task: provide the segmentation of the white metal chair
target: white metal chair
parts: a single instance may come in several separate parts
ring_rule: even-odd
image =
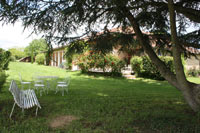
[[[19,75],[21,83],[21,89],[25,88],[24,87],[24,85],[29,85],[29,88],[30,90],[31,82],[26,82],[22,80],[22,77],[20,72]]]
[[[62,96],[64,96],[64,94],[65,88],[68,94],[68,87],[70,83],[70,76],[69,75],[67,76],[66,77],[64,81],[61,81],[57,82],[56,90],[55,94],[56,93],[61,89],[62,89]]]
[[[38,108],[42,109],[41,108],[41,107],[35,94],[34,90],[29,89],[27,90],[20,90],[17,86],[17,85],[14,80],[12,80],[10,86],[9,90],[12,94],[14,98],[14,104],[12,108],[11,114],[10,115],[10,119],[11,117],[16,103],[21,109],[22,107],[22,112],[24,112],[24,109],[28,109],[34,106],[37,106],[36,111],[36,115],[37,117]]]
[[[42,92],[45,91],[45,86],[43,82],[44,81],[36,78],[38,77],[33,77],[34,83],[34,89],[38,91],[40,88],[40,96],[42,96]]]

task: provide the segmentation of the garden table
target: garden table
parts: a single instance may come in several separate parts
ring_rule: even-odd
[[[50,88],[50,80],[53,79],[57,79],[59,77],[57,76],[37,76],[36,78],[39,80],[45,80],[47,85],[46,87],[49,89],[51,89],[52,85]],[[47,91],[48,93],[48,90]]]

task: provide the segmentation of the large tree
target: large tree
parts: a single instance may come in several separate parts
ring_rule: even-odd
[[[51,58],[50,54],[52,53],[52,47],[53,46],[49,45],[45,39],[34,39],[34,40],[30,42],[30,44],[26,47],[24,51],[26,54],[27,55],[32,57],[33,59],[37,54],[41,53],[45,53],[46,61],[46,65],[49,65],[50,59],[51,61],[50,56]]]
[[[131,26],[136,33],[132,35],[136,37],[138,41],[162,75],[169,83],[181,91],[186,101],[194,111],[199,111],[200,107],[200,85],[188,81],[185,76],[181,59],[181,54],[188,54],[187,47],[200,48],[200,30],[199,26],[200,20],[200,4],[199,0],[0,0],[0,20],[6,23],[14,23],[20,19],[23,23],[24,27],[33,27],[33,31],[37,33],[40,32],[44,33],[47,38],[61,43],[73,38],[69,37],[70,33],[77,30],[80,27],[84,25],[85,29],[85,33],[92,33],[100,24],[104,24],[104,28],[106,31],[108,26],[120,26],[124,27]],[[169,40],[173,50],[172,49],[175,67],[175,73],[171,72],[166,66],[158,57],[151,45],[151,38],[155,38],[159,44],[163,40]],[[185,32],[188,25],[192,25],[196,26],[196,30],[190,33]],[[142,30],[152,32],[148,35],[143,33]]]

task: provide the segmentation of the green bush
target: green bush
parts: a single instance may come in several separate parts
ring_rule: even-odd
[[[104,59],[108,61],[106,62],[105,67],[112,70],[110,71],[112,76],[121,76],[121,72],[122,68],[124,68],[126,63],[124,62],[126,61],[120,60],[117,56],[111,55],[107,55],[103,58],[106,58]]]
[[[11,61],[15,62],[16,61],[16,57],[15,56],[11,56],[10,58],[10,62]]]
[[[0,92],[3,86],[6,81],[7,75],[6,77],[5,71],[1,70],[0,71]]]
[[[133,58],[132,56],[131,62],[132,70],[135,72],[136,76],[141,77],[149,78],[159,80],[164,80],[164,79],[155,66],[151,61],[149,57],[145,56],[140,57],[134,56]],[[173,73],[174,71],[173,58],[168,56],[161,56],[160,58]]]
[[[137,56],[133,56],[135,57],[132,57],[130,63],[131,61],[131,66],[133,71],[135,72],[136,76],[140,76],[138,75],[143,71],[142,68],[143,68],[142,65],[142,58]]]
[[[0,48],[0,69],[4,70],[8,70],[8,67],[10,60],[11,53],[8,51],[6,51]]]
[[[94,68],[98,68],[102,69],[105,74],[105,70],[108,70],[112,76],[121,76],[121,69],[125,66],[125,62],[121,60],[117,57],[112,55],[107,55],[105,56],[100,53],[96,53],[92,51],[89,51],[79,56],[77,63],[77,64],[82,71],[83,72],[89,72],[90,69]]]
[[[187,71],[187,75],[192,77],[196,77],[200,76],[200,70],[195,69],[197,68],[192,68],[188,70]]]
[[[35,57],[37,58],[35,59],[38,64],[40,65],[44,65],[45,59],[45,55],[43,54],[39,54]]]

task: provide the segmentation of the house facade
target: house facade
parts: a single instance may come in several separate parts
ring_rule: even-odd
[[[53,49],[53,51],[50,64],[52,66],[61,67],[65,65],[63,65],[66,61],[64,56],[65,54],[65,50],[66,46],[61,46],[63,47]],[[199,69],[200,71],[200,49],[189,48],[185,48],[189,51],[197,56],[197,58],[196,58],[192,56],[191,57],[186,59],[185,61],[186,63],[185,65],[186,69],[190,69],[192,68]],[[133,55],[140,56],[144,55],[144,51],[139,48],[135,49],[131,54],[129,54],[126,52],[119,52],[120,46],[118,47],[113,49],[112,54],[117,56],[121,59],[122,59],[126,60],[128,64],[130,64],[130,60]],[[126,31],[122,31],[122,28],[114,28],[109,31],[111,32],[121,32],[130,33],[134,33],[133,29],[131,28],[127,28]],[[155,42],[152,42],[152,47],[156,47]],[[76,66],[72,66],[72,70],[74,67],[78,67]],[[99,35],[101,34],[103,33],[99,33]],[[146,33],[144,34],[148,34],[150,33]]]
[[[66,62],[66,60],[64,56],[65,54],[65,47],[67,46],[62,46],[64,47],[54,48],[52,53],[51,56],[51,60],[49,64],[51,66],[59,67],[63,67],[65,62]]]

